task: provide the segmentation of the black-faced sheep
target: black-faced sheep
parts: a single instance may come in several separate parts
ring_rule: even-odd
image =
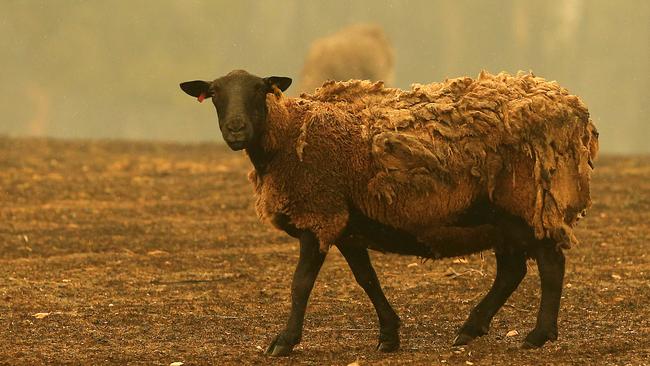
[[[246,149],[254,168],[249,177],[254,185],[259,216],[300,241],[300,258],[293,278],[291,312],[288,322],[266,351],[272,355],[288,355],[301,338],[303,320],[309,295],[330,245],[336,245],[377,310],[380,328],[378,350],[391,352],[399,347],[399,318],[386,299],[368,257],[368,249],[433,258],[459,256],[494,248],[498,269],[492,288],[473,310],[453,343],[460,346],[487,332],[491,319],[526,275],[526,258],[536,259],[541,279],[541,303],[535,328],[525,337],[525,347],[537,347],[557,338],[557,322],[565,264],[562,250],[577,242],[571,230],[590,204],[589,181],[598,146],[597,132],[582,101],[557,84],[531,75],[481,74],[475,79],[465,77],[427,85],[416,85],[409,91],[386,88],[382,84],[363,81],[330,82],[303,98],[287,98],[282,95],[292,81],[282,77],[259,78],[244,71],[234,71],[211,82],[195,81],[180,84],[185,92],[200,99],[212,97],[224,139],[233,150]]]
[[[344,81],[351,79],[356,79],[376,81],[382,80],[389,84],[392,83],[394,63],[393,49],[388,39],[380,26],[373,24],[355,24],[342,29],[335,33],[314,41],[309,50],[301,74],[298,91],[311,93],[318,87],[328,80]]]

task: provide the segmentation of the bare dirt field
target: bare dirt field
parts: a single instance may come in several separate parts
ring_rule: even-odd
[[[168,365],[173,362],[196,364],[364,364],[458,364],[462,365],[531,364],[637,365],[650,364],[650,224],[650,156],[599,158],[593,185],[594,206],[576,230],[581,244],[567,252],[567,273],[559,323],[560,339],[537,351],[518,348],[526,333],[533,328],[540,294],[535,263],[530,262],[528,276],[493,322],[490,333],[464,348],[450,347],[456,331],[472,307],[489,288],[495,272],[493,256],[488,252],[461,260],[422,261],[413,257],[371,253],[387,296],[403,320],[401,351],[386,355],[374,351],[378,329],[373,308],[336,249],[332,249],[316,284],[308,310],[303,341],[290,358],[271,359],[262,352],[285,322],[289,307],[290,280],[298,253],[295,241],[258,222],[253,207],[252,188],[245,177],[250,165],[244,155],[215,144],[190,145],[158,143],[95,142],[0,138],[0,364],[32,365],[47,364],[123,364]],[[520,334],[506,336],[513,329]]]

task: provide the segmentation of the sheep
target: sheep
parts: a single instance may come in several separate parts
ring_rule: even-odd
[[[394,63],[393,48],[381,27],[375,24],[355,24],[344,28],[335,33],[314,41],[309,50],[301,74],[298,91],[311,93],[325,81],[332,80],[365,79],[375,81],[382,80],[389,84],[392,83]]]
[[[388,89],[380,82],[359,81],[327,82],[312,94],[290,99],[281,94],[291,85],[291,78],[271,76],[263,79],[238,69],[211,82],[198,80],[180,84],[183,91],[201,100],[210,97],[215,105],[223,138],[232,150],[245,150],[254,166],[248,177],[254,186],[257,213],[262,219],[300,241],[300,253],[291,288],[291,311],[286,327],[274,338],[266,352],[273,356],[289,355],[301,339],[306,305],[318,273],[332,244],[338,248],[350,266],[355,278],[374,304],[379,321],[379,351],[390,352],[398,349],[400,319],[384,295],[368,255],[368,249],[436,259],[470,254],[490,249],[495,251],[497,267],[493,286],[472,311],[455,338],[454,345],[464,345],[487,333],[492,318],[526,275],[528,258],[536,259],[541,281],[541,303],[535,327],[526,337],[522,347],[538,347],[557,339],[557,322],[565,265],[564,250],[578,243],[572,229],[590,205],[589,183],[598,147],[598,134],[582,101],[557,84],[531,74],[480,73],[477,78],[462,77],[426,85],[413,85],[411,90]]]

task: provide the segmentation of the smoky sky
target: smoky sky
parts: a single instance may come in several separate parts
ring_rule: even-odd
[[[354,23],[376,23],[382,27],[394,47],[395,65],[393,86],[407,88],[413,83],[426,83],[464,75],[475,76],[483,69],[493,72],[533,71],[536,75],[556,81],[584,99],[599,130],[602,151],[612,153],[648,153],[650,133],[649,103],[650,85],[650,2],[644,0],[610,1],[605,0],[499,1],[275,1],[126,0],[104,1],[9,1],[0,1],[0,67],[3,81],[0,85],[0,135],[183,141],[221,141],[214,110],[210,103],[199,104],[179,90],[178,82],[197,79],[214,79],[234,69],[244,69],[261,76],[288,76],[297,80],[311,42]]]

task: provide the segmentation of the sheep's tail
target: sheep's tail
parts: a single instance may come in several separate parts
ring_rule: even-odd
[[[598,136],[599,138],[599,133],[597,129],[590,119],[588,121],[588,125],[587,130],[588,128],[590,138],[587,147],[589,151],[589,158],[588,163],[591,168],[594,169],[594,162],[596,159],[599,149],[599,143]]]
[[[574,124],[567,131],[567,144],[570,154],[554,152],[553,157],[555,163],[548,164],[548,156],[536,155],[543,150],[536,151],[535,174],[541,173],[541,176],[536,176],[539,185],[538,192],[538,206],[541,210],[538,217],[543,228],[543,232],[536,230],[536,235],[540,240],[543,236],[552,238],[559,248],[567,249],[579,243],[573,232],[573,228],[580,218],[584,216],[591,205],[590,186],[591,176],[598,151],[598,132],[590,117],[587,109],[583,102],[576,96],[570,96],[566,97],[572,110]],[[549,172],[548,167],[554,168]]]

